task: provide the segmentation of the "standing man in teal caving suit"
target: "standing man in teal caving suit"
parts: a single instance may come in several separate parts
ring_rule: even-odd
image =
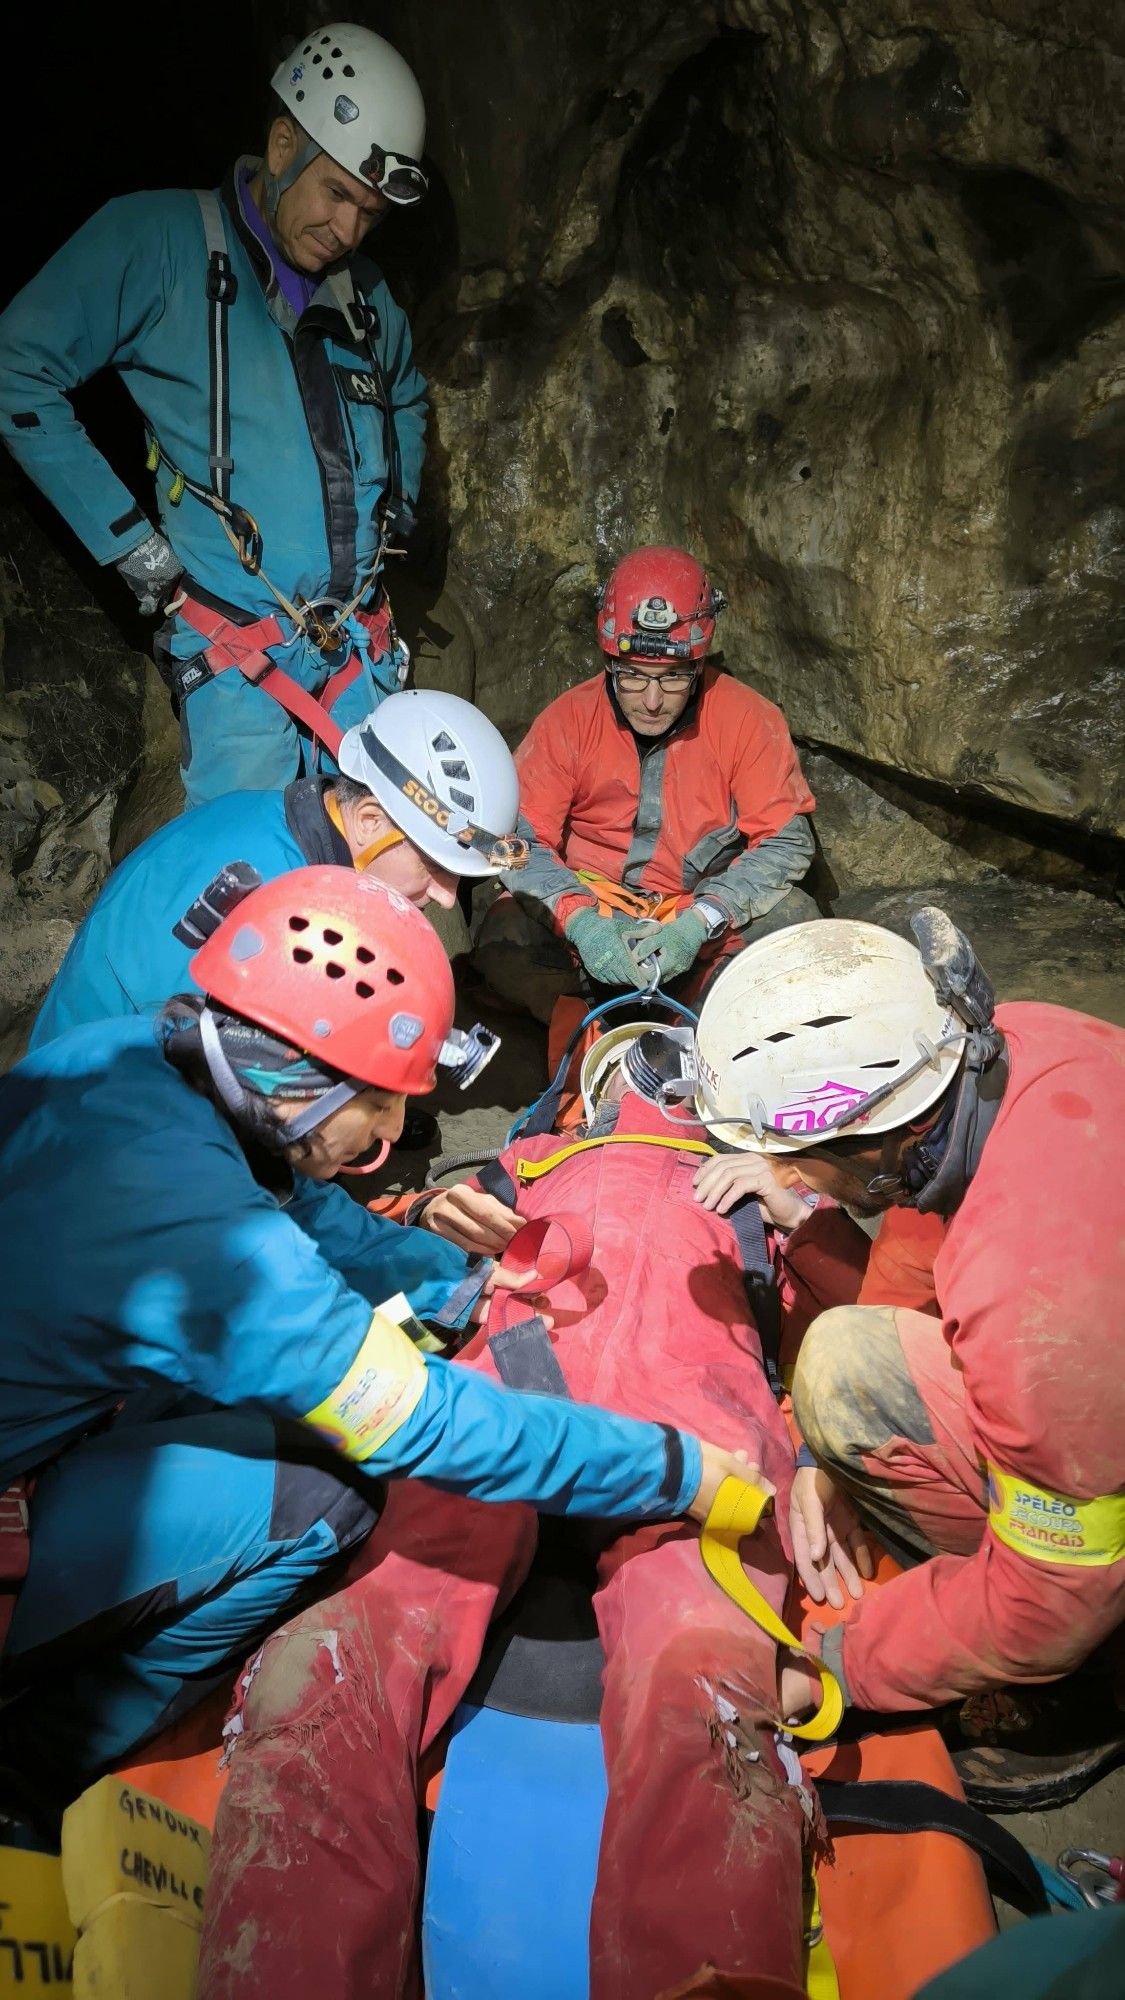
[[[238,789],[280,788],[333,755],[340,734],[404,682],[409,659],[394,630],[381,579],[387,543],[410,528],[424,456],[427,386],[414,364],[408,323],[362,243],[389,205],[413,205],[424,197],[425,110],[414,74],[388,42],[362,26],[340,24],[311,31],[277,70],[265,157],[239,159],[220,191],[139,192],[109,202],[57,252],[0,317],[0,435],[99,564],[116,566],[146,614],[166,613],[154,650],[182,722],[182,772],[189,806]],[[145,418],[159,521],[155,527],[76,421],[69,393],[104,367],[120,373]]]

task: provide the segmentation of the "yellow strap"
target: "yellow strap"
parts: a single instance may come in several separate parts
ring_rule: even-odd
[[[834,1960],[825,1934],[819,1896],[818,1880],[814,1868],[809,1877],[809,1893],[806,1897],[806,1934],[810,1940],[806,1950],[805,1983],[809,2000],[840,2000],[840,1989]]]
[[[713,1156],[715,1148],[706,1143],[653,1134],[609,1134],[574,1142],[537,1161],[520,1160],[516,1166],[516,1177],[522,1184],[539,1179],[570,1158],[589,1150],[612,1144],[647,1145],[708,1156]]]
[[[805,1723],[786,1725],[792,1735],[814,1742],[824,1741],[835,1733],[843,1716],[844,1701],[839,1682],[819,1658],[809,1654],[799,1638],[791,1632],[746,1575],[739,1554],[740,1541],[755,1531],[771,1498],[761,1488],[732,1476],[723,1479],[702,1530],[700,1546],[705,1568],[720,1587],[769,1637],[799,1653],[819,1675],[824,1695],[817,1713]]]

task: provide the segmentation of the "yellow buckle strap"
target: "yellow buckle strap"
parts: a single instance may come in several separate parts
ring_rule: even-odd
[[[532,1182],[542,1177],[567,1160],[586,1151],[609,1145],[647,1145],[707,1156],[714,1155],[714,1148],[706,1143],[653,1134],[609,1134],[602,1136],[573,1142],[537,1161],[520,1160],[516,1166],[516,1178],[522,1183]]]
[[[844,1698],[838,1680],[817,1656],[810,1654],[799,1639],[783,1622],[747,1576],[740,1560],[739,1547],[742,1540],[754,1532],[772,1500],[762,1488],[732,1476],[723,1479],[702,1530],[700,1546],[705,1568],[726,1595],[767,1635],[801,1655],[819,1676],[824,1694],[819,1710],[805,1723],[786,1725],[789,1733],[811,1742],[823,1742],[835,1733],[844,1713]]]

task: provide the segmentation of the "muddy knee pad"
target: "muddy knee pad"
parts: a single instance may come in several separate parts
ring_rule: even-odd
[[[794,1412],[800,1431],[821,1465],[862,1479],[866,1458],[895,1436],[924,1444],[934,1441],[931,1423],[908,1369],[892,1307],[851,1305],[833,1308],[814,1320],[803,1339],[795,1370],[792,1391]]]

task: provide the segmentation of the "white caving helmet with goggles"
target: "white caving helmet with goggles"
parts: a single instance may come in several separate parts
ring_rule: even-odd
[[[365,719],[344,734],[337,757],[341,772],[367,788],[404,836],[436,865],[457,876],[486,877],[527,865],[528,845],[516,832],[519,804],[518,779],[513,759],[499,731],[474,705],[456,695],[415,688],[390,694]]]
[[[652,1018],[624,1023],[602,1034],[588,1049],[582,1061],[579,1080],[586,1121],[592,1124],[612,1078],[622,1071],[630,1088],[651,1102],[661,1103],[668,1084],[693,1075],[693,1033],[690,1027],[653,1022]]]
[[[281,177],[271,178],[267,192],[272,216],[279,199],[321,152],[329,155],[340,167],[397,206],[413,205],[426,195],[428,182],[421,164],[426,132],[425,108],[417,80],[403,57],[386,40],[366,27],[346,22],[312,30],[277,68],[271,86],[284,108],[308,135],[308,142]]]
[[[830,1143],[833,1137],[876,1136],[913,1123],[935,1104],[958,1073],[971,1032],[962,994],[954,995],[913,943],[889,930],[857,920],[813,921],[770,934],[735,957],[708,991],[696,1032],[695,1110],[727,1147],[780,1155]],[[913,922],[923,946],[934,936],[965,942],[941,912],[925,910]],[[917,928],[923,918],[931,924],[926,934]]]

